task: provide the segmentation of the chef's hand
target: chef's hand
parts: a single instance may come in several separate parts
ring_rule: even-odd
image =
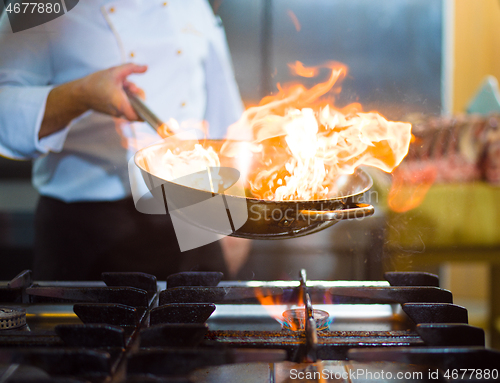
[[[113,116],[125,118],[131,121],[136,121],[140,119],[132,107],[125,93],[125,88],[143,98],[145,93],[134,84],[126,80],[132,73],[144,73],[148,67],[130,63],[95,72],[85,77],[55,87],[48,95],[45,112],[39,134],[40,139],[64,128],[73,119],[90,109]]]
[[[85,104],[87,108],[113,116],[118,117],[123,117],[131,121],[136,121],[140,119],[132,107],[125,93],[125,87],[134,93],[138,93],[144,96],[144,92],[137,87],[132,83],[127,81],[126,78],[133,73],[143,73],[147,70],[147,66],[142,66],[134,64],[125,64],[120,66],[115,67],[93,73],[83,78],[80,88],[82,102]]]

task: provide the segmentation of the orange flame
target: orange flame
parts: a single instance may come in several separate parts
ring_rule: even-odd
[[[300,84],[278,85],[278,94],[264,97],[258,106],[249,108],[238,121],[229,128],[228,139],[250,139],[256,146],[255,153],[260,152],[263,164],[248,175],[250,187],[254,196],[264,199],[277,200],[307,200],[327,198],[336,177],[341,174],[352,174],[358,166],[365,165],[376,167],[386,172],[391,172],[407,154],[411,138],[411,124],[407,123],[389,121],[375,112],[361,113],[362,108],[357,102],[338,109],[334,107],[336,94],[340,92],[340,83],[347,74],[347,66],[337,62],[331,62],[315,67],[306,67],[300,62],[289,65],[295,75],[309,77],[316,76],[320,69],[327,69],[331,72],[327,80],[308,89]],[[223,154],[230,156],[238,152],[237,144],[229,143],[223,149]]]
[[[309,200],[329,198],[331,194],[339,194],[334,188],[339,175],[353,173],[357,167],[364,165],[375,167],[391,173],[407,154],[411,138],[411,123],[389,121],[375,112],[363,113],[360,103],[354,103],[341,107],[335,107],[336,96],[342,91],[340,84],[349,71],[344,64],[332,61],[315,67],[306,67],[299,61],[289,65],[294,75],[302,77],[314,77],[325,71],[329,73],[327,80],[308,88],[299,83],[278,84],[278,93],[263,98],[258,106],[248,108],[237,122],[229,127],[227,139],[220,152],[223,156],[234,157],[240,155],[243,144],[248,154],[249,150],[256,166],[245,173],[249,189],[254,197],[269,200]],[[190,159],[200,161],[215,160],[212,154],[197,150],[188,155]],[[172,155],[167,162],[173,167],[178,163],[176,155]],[[176,124],[172,119],[168,125],[173,132]],[[179,157],[181,165],[184,160]]]
[[[395,212],[402,213],[413,209],[419,206],[423,201],[430,188],[434,183],[438,172],[434,166],[429,166],[421,169],[414,169],[410,171],[398,168],[393,174],[393,180],[388,197],[388,202],[389,208]]]
[[[288,309],[293,306],[290,303],[287,304],[281,301],[281,296],[279,295],[272,296],[269,291],[263,288],[255,288],[255,295],[260,304],[265,308],[269,315],[282,325],[285,320],[283,316],[283,305],[286,305],[286,309]],[[302,290],[299,290],[299,295],[297,304],[292,307],[304,307],[303,302]],[[290,329],[294,331],[299,330],[299,326],[293,322],[287,322]]]
[[[303,63],[297,61],[294,63],[289,63],[288,66],[291,70],[292,74],[294,74],[298,76],[309,78],[317,76],[318,72],[318,68],[314,67],[307,67],[309,68],[304,67]]]
[[[291,20],[294,25],[295,28],[297,32],[300,32],[301,28],[301,25],[297,17],[293,11],[289,9],[288,8],[287,13]]]
[[[157,129],[157,132],[159,136],[163,138],[167,138],[170,134],[170,129],[166,123],[162,123]]]

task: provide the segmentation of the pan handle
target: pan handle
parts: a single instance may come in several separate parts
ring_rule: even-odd
[[[157,132],[161,128],[162,131],[167,133],[167,135],[173,135],[174,133],[169,130],[168,127],[165,129],[166,125],[156,114],[152,112],[146,104],[135,94],[127,90],[125,90],[130,103],[138,115],[146,122]]]
[[[351,205],[345,209],[329,211],[304,210],[300,210],[300,213],[307,217],[310,221],[323,221],[336,220],[359,219],[367,217],[373,215],[375,211],[373,206],[368,204],[356,203],[358,204]]]

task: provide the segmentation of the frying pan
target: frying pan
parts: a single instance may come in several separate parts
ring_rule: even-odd
[[[316,200],[298,200],[276,201],[255,197],[245,183],[246,174],[267,168],[263,159],[251,154],[235,157],[225,156],[220,152],[225,140],[208,140],[201,142],[194,140],[177,140],[173,136],[159,143],[143,148],[137,152],[134,159],[150,191],[157,200],[162,201],[169,212],[196,226],[219,234],[251,239],[282,239],[302,236],[317,232],[333,225],[342,220],[363,218],[374,214],[374,206],[358,202],[373,184],[371,177],[361,169],[357,169],[353,174],[341,175],[334,179],[328,187],[329,191],[327,198]],[[168,150],[193,150],[196,144],[200,144],[205,148],[212,147],[219,156],[220,166],[206,169],[170,180],[162,175],[162,161]],[[141,104],[141,117],[146,121],[151,120],[150,112],[146,106]],[[220,212],[222,208],[227,225],[219,224]],[[215,179],[222,179],[221,183],[212,184]],[[162,122],[156,118],[155,125]]]

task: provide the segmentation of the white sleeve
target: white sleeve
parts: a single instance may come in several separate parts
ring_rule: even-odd
[[[205,115],[205,120],[209,123],[210,133],[210,138],[224,138],[228,127],[233,123],[239,119],[244,109],[239,91],[234,76],[233,68],[224,30],[219,17],[215,17],[210,9],[206,10],[211,20],[208,24],[209,48],[208,58],[205,63],[207,95],[207,107]]]
[[[61,150],[67,133],[67,128],[41,140],[37,139],[44,114],[47,97],[51,89],[52,70],[48,32],[40,27],[17,33],[12,33],[6,13],[4,11],[0,21],[0,155],[17,159],[23,159],[32,158],[44,153]]]

